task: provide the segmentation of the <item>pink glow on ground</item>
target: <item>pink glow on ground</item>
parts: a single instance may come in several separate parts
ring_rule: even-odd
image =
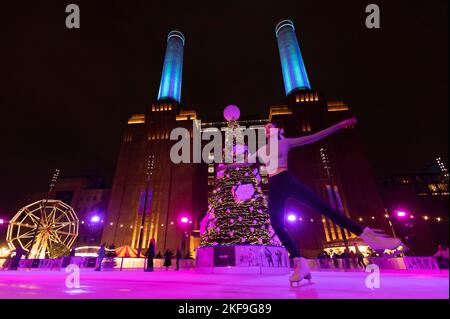
[[[69,289],[65,287],[66,271],[0,271],[0,299],[17,298],[25,299],[32,298],[82,298],[95,299],[101,298],[172,299],[215,299],[220,298],[229,299],[233,298],[242,299],[336,299],[449,299],[449,282],[448,273],[417,273],[381,271],[380,288],[372,290],[365,287],[365,280],[368,273],[360,272],[313,272],[312,284],[304,283],[298,288],[290,288],[288,282],[288,275],[247,275],[211,274],[199,274],[192,270],[172,271],[157,270],[151,274],[142,271],[102,272],[96,272],[89,270],[82,270],[80,278],[80,289]]]

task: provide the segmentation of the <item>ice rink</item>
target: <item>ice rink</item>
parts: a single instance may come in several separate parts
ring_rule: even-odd
[[[0,271],[0,298],[4,299],[15,298],[73,298],[94,299],[119,298],[140,299],[144,298],[155,299],[213,299],[217,298],[260,299],[374,299],[384,298],[395,299],[449,299],[449,283],[448,272],[442,273],[423,273],[393,272],[381,271],[380,276],[380,288],[368,289],[365,283],[369,273],[359,272],[312,272],[313,278],[311,284],[302,281],[299,288],[290,288],[288,281],[288,275],[239,275],[217,274],[200,274],[192,270],[172,271],[158,270],[152,273],[140,271],[113,271],[96,272],[89,270],[80,270],[80,288],[66,288],[66,279],[69,274],[64,271],[23,271]]]

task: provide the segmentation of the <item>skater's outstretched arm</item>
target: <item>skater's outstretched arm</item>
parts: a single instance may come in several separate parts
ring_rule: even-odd
[[[357,123],[356,117],[352,117],[352,118],[344,120],[328,128],[313,134],[296,138],[287,138],[290,147],[295,147],[303,145],[312,143],[322,139],[346,127],[351,126]]]

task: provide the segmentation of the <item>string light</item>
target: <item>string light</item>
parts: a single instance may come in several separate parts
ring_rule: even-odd
[[[2,219],[0,219],[0,225],[3,224],[9,223],[9,221]],[[426,221],[427,221],[431,218],[427,215],[423,215],[422,218]],[[443,220],[441,217],[435,217],[435,220],[439,222]],[[128,227],[125,225],[120,223],[119,227],[123,228],[124,227]],[[320,220],[322,221],[321,222],[325,223],[327,219],[324,218]],[[111,221],[108,225],[112,226],[115,224]],[[410,218],[413,219],[416,217],[414,215],[410,215]],[[303,220],[302,216],[298,218],[299,221],[303,221]],[[80,221],[81,224],[85,224],[85,223],[84,219]],[[363,222],[363,218],[359,217],[358,220]],[[375,216],[371,216],[371,219],[374,220],[376,219]],[[384,215],[386,218],[390,218],[388,214]],[[135,226],[131,225],[130,224],[129,228],[133,228]],[[311,217],[310,222],[314,222],[314,218],[313,220]],[[161,227],[164,227],[164,224],[160,224]],[[169,224],[174,225],[174,221]],[[154,224],[149,227],[154,228]],[[188,222],[192,224],[192,220]],[[30,224],[26,223],[27,227]],[[139,227],[143,228],[143,225]],[[74,223],[71,224],[74,225]]]

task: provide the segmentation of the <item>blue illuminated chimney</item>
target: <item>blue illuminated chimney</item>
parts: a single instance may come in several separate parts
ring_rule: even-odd
[[[183,55],[185,39],[184,35],[180,32],[175,30],[168,33],[167,45],[162,74],[158,95],[158,100],[167,99],[173,99],[179,103],[181,98],[182,71],[183,61]]]
[[[283,77],[286,95],[288,95],[295,90],[306,89],[310,90],[311,89],[307,74],[297,39],[293,22],[289,20],[282,20],[277,25],[275,29],[278,45],[281,63]]]

